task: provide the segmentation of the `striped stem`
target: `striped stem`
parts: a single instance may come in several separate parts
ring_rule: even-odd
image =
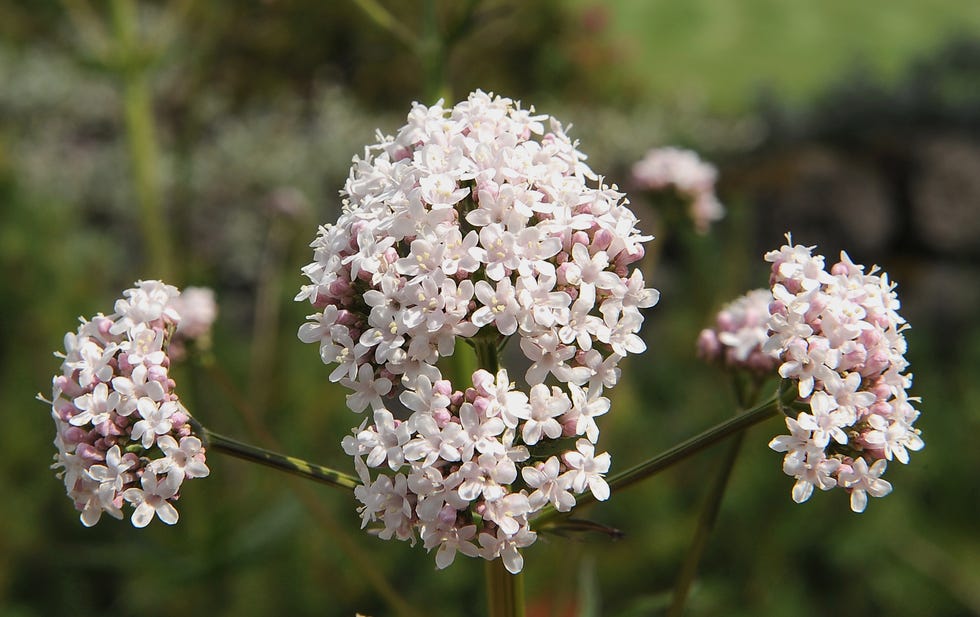
[[[339,471],[305,461],[301,459],[278,453],[233,439],[214,432],[202,426],[201,433],[207,446],[217,451],[238,458],[267,466],[292,474],[316,481],[346,491],[351,491],[362,484],[357,478]]]

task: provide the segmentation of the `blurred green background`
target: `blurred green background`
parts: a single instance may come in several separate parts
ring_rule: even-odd
[[[10,424],[0,436],[0,616],[99,615],[469,615],[482,613],[482,563],[462,558],[441,573],[421,548],[380,541],[360,532],[352,498],[213,454],[211,477],[184,487],[179,525],[138,530],[111,519],[85,530],[51,470],[53,423],[33,393],[47,391],[59,361],[51,355],[78,316],[111,311],[112,301],[136,279],[164,276],[175,285],[211,285],[221,305],[210,366],[175,368],[182,400],[211,429],[346,470],[350,464],[338,443],[356,421],[313,350],[294,337],[307,309],[293,302],[318,224],[334,219],[351,156],[401,123],[410,105],[448,86],[455,100],[477,87],[520,99],[570,124],[594,168],[630,191],[629,168],[650,146],[690,146],[718,164],[728,217],[705,238],[684,229],[658,229],[659,262],[646,275],[664,296],[646,322],[647,355],[628,361],[600,442],[620,471],[730,415],[734,403],[726,376],[694,359],[694,338],[721,304],[768,279],[761,253],[780,244],[785,231],[831,258],[844,248],[860,263],[879,263],[899,284],[908,336],[926,449],[887,472],[895,492],[853,515],[842,490],[820,494],[798,506],[768,440],[783,429],[775,419],[749,431],[689,603],[689,615],[980,615],[980,534],[978,530],[980,283],[980,9],[973,0],[826,2],[760,0],[468,2],[384,1],[400,26],[427,43],[415,53],[361,10],[372,3],[279,0],[199,1],[0,0],[0,404]],[[637,616],[662,614],[720,452],[715,449],[585,512],[589,518],[624,530],[624,540],[543,538],[525,553],[529,614]],[[631,199],[644,222],[656,219],[641,193]]]

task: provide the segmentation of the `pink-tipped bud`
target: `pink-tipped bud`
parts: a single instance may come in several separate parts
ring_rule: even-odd
[[[456,522],[458,510],[449,504],[445,504],[437,516],[438,521],[447,527],[452,525]]]
[[[577,436],[577,418],[566,418],[567,414],[561,417],[562,437],[566,438]]]
[[[446,409],[437,409],[432,414],[433,418],[440,429],[448,425],[452,418],[452,414]]]
[[[721,351],[721,344],[715,332],[710,329],[703,329],[699,334],[696,345],[697,351],[697,356],[703,360],[711,362],[715,361],[720,357]]]
[[[452,395],[452,386],[450,381],[443,379],[442,380],[438,380],[434,383],[432,388],[434,393],[449,397]]]
[[[607,229],[601,228],[596,231],[593,240],[592,245],[595,250],[602,251],[607,250],[615,237],[613,233]]]

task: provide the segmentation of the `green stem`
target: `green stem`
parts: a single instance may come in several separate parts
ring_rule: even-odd
[[[723,422],[695,436],[628,470],[614,476],[608,482],[611,493],[628,488],[648,478],[733,435],[778,414],[783,407],[784,402],[778,394],[758,406],[744,413]],[[542,524],[559,517],[561,515],[551,507],[546,507],[535,520],[535,526],[540,529]],[[577,498],[577,507],[593,503],[596,498],[590,493]],[[795,392],[790,388],[786,392],[795,396]]]
[[[690,588],[696,576],[700,561],[717,518],[730,476],[739,453],[744,437],[744,431],[735,436],[724,456],[698,520],[695,534],[675,584],[672,602],[667,617],[681,617]]]
[[[284,262],[289,241],[292,237],[286,217],[274,216],[270,222],[258,277],[255,297],[252,342],[252,350],[250,354],[249,381],[249,395],[251,408],[260,416],[266,411],[270,398],[272,385],[275,380],[263,377],[275,374],[276,353],[280,331],[279,323],[283,274],[287,269]]]
[[[721,504],[744,439],[744,431],[734,437],[727,450],[711,486],[707,497],[700,513],[692,543],[686,555],[674,587],[672,602],[669,608],[668,617],[680,617],[683,613],[687,598],[694,580],[708,540],[717,520]],[[736,398],[740,411],[757,401],[759,392],[764,380],[756,375],[747,375],[741,372],[735,372],[733,382]]]
[[[424,84],[424,100],[430,105],[441,99],[448,100],[451,105],[451,93],[448,86],[447,71],[447,59],[448,53],[446,44],[439,32],[438,19],[435,0],[424,0],[423,9],[423,36],[418,45],[417,54],[422,65]]]
[[[408,47],[413,50],[417,49],[418,41],[414,34],[407,28],[392,14],[381,4],[375,0],[354,0],[354,2],[364,13],[368,18],[372,20],[375,24],[393,34],[397,39]]]
[[[487,593],[488,617],[525,617],[525,611],[523,599],[524,595],[523,577],[521,573],[513,575],[505,569],[501,559],[496,559],[485,563],[485,573]]]
[[[317,523],[340,549],[350,566],[362,573],[369,585],[373,587],[376,593],[387,602],[395,614],[401,617],[421,617],[419,613],[406,601],[385,577],[384,572],[363,549],[363,545],[352,538],[348,532],[337,520],[333,512],[325,506],[307,483],[292,482],[292,488]],[[205,369],[210,382],[217,384],[239,412],[250,432],[274,447],[279,447],[274,437],[245,397],[240,393],[226,373],[208,357],[198,357],[200,368]],[[279,465],[261,459],[260,463],[280,469]],[[309,479],[308,475],[288,470],[300,478]],[[195,429],[206,435],[206,430],[197,423]],[[233,442],[240,448],[243,444]],[[246,460],[255,460],[249,456]]]
[[[214,432],[200,425],[199,430],[208,448],[242,459],[271,467],[282,471],[316,481],[348,492],[361,485],[359,479],[335,470],[238,441]]]
[[[496,341],[491,338],[473,338],[473,345],[477,358],[477,362],[478,368],[483,369],[495,375],[499,370],[498,347]]]
[[[512,574],[505,569],[502,558],[486,562],[485,571],[488,617],[525,617],[523,578],[523,573]],[[478,367],[496,375],[499,369],[498,345],[495,337],[482,337],[474,338],[473,343],[477,358]]]
[[[147,271],[154,276],[168,280],[173,276],[170,241],[168,227],[162,211],[161,182],[159,173],[158,152],[152,106],[152,97],[145,60],[141,56],[137,40],[137,18],[133,0],[112,0],[111,7],[113,30],[118,57],[115,66],[122,79],[124,118],[139,211],[139,220],[143,243],[146,248],[148,261]]]

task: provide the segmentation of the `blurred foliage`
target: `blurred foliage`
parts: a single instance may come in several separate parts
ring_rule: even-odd
[[[980,143],[977,130],[980,48],[970,36],[921,56],[950,26],[978,30],[972,3],[943,0],[942,8],[862,10],[847,3],[750,3],[737,21],[716,2],[576,4],[548,2],[481,2],[478,23],[449,56],[449,76],[457,96],[476,86],[518,96],[570,124],[596,170],[628,189],[628,168],[649,147],[670,142],[697,148],[720,163],[728,218],[707,237],[663,226],[640,192],[632,196],[640,217],[658,236],[647,276],[664,296],[647,317],[648,356],[630,361],[603,426],[603,443],[621,470],[730,415],[734,402],[724,377],[694,359],[693,340],[717,306],[768,278],[760,253],[779,244],[783,230],[830,257],[843,248],[864,263],[879,262],[898,282],[904,308],[927,448],[907,466],[890,466],[895,493],[853,516],[843,494],[821,494],[798,507],[768,441],[781,428],[775,422],[750,430],[689,605],[690,615],[980,615],[980,541],[976,525],[978,451],[971,438],[980,430],[978,246]],[[468,615],[481,612],[482,563],[464,559],[439,574],[423,550],[364,536],[349,498],[235,461],[211,456],[212,477],[182,495],[180,524],[139,530],[110,520],[84,530],[50,470],[52,423],[31,393],[46,390],[58,362],[51,355],[77,316],[110,310],[113,298],[142,274],[145,265],[114,72],[67,16],[64,6],[89,7],[97,21],[105,18],[103,2],[0,1],[0,266],[0,403],[10,423],[1,434],[0,615],[310,615],[395,614],[352,561],[349,545],[423,614]],[[213,285],[221,305],[211,365],[175,368],[182,399],[211,428],[340,468],[350,465],[338,443],[354,421],[313,350],[295,340],[305,309],[292,302],[317,224],[334,219],[350,160],[380,130],[393,131],[422,90],[418,60],[349,2],[144,2],[140,15],[150,55],[165,202],[181,267],[175,285]],[[625,531],[625,540],[544,538],[528,551],[527,584],[532,615],[569,614],[656,615],[665,608],[719,449],[703,455],[583,514]],[[385,3],[409,29],[421,30],[419,2]],[[860,73],[846,68],[860,49],[889,51]],[[438,3],[440,29],[458,21],[462,3]],[[762,101],[747,73],[773,76],[771,94]],[[804,42],[825,44],[828,55],[803,54]]]

